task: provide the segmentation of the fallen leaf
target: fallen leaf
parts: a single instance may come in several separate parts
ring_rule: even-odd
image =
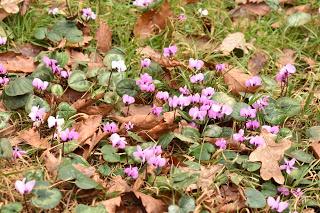
[[[81,110],[81,109],[89,106],[98,100],[104,97],[104,93],[101,93],[97,95],[93,98],[92,99],[91,95],[87,95],[83,98],[81,98],[74,102],[72,105],[77,111]]]
[[[82,145],[84,141],[85,141],[89,138],[96,132],[98,128],[101,124],[102,120],[102,116],[100,115],[89,115],[91,116],[86,116],[83,121],[78,122],[73,126],[79,134],[79,139],[78,137],[77,142],[80,144],[78,145]]]
[[[290,49],[284,49],[280,55],[276,64],[279,69],[288,64],[295,64],[295,56],[296,52],[294,50]]]
[[[247,80],[253,77],[254,76],[245,73],[241,70],[237,68],[233,68],[229,70],[228,70],[223,73],[224,82],[227,84],[230,91],[235,94],[239,94],[241,92],[248,92],[252,93],[256,91],[259,87],[258,86],[254,87],[246,87],[245,84],[246,80]]]
[[[302,60],[307,64],[308,64],[309,68],[308,66],[308,69],[313,70],[314,69],[316,65],[316,61],[311,58],[306,56],[302,56],[301,59]]]
[[[298,12],[310,13],[312,10],[311,6],[308,4],[304,5],[300,5],[293,7],[289,8],[286,12],[286,16],[287,14],[288,16]]]
[[[97,42],[97,49],[104,53],[111,49],[112,43],[112,32],[110,28],[105,21],[100,21],[99,26],[99,27],[96,32],[95,38]]]
[[[36,129],[32,128],[31,128],[27,130],[23,130],[20,132],[18,132],[17,136],[16,136],[19,141],[22,142],[21,140],[25,141],[28,144],[36,148],[45,149],[49,148],[51,146],[46,138],[41,138],[39,133]]]
[[[311,148],[314,154],[317,159],[320,159],[320,141],[316,141],[311,144]]]
[[[23,55],[12,52],[8,52],[4,53],[1,53],[0,56],[0,63],[6,68],[8,72],[18,72],[29,73],[33,72],[36,68],[33,58],[24,56]]]
[[[0,21],[1,21],[6,18],[6,17],[10,15],[10,14],[5,11],[4,9],[0,8]]]
[[[225,55],[230,55],[231,52],[235,49],[242,49],[246,55],[247,52],[248,54],[248,49],[252,49],[252,45],[248,43],[247,44],[243,33],[239,32],[237,32],[227,35],[227,36],[222,42],[220,46],[216,49],[216,51],[220,51]]]
[[[90,115],[98,115],[105,116],[109,114],[113,110],[113,106],[109,104],[101,104],[97,106],[89,106],[79,109],[78,112],[81,112]]]
[[[113,198],[103,201],[100,202],[106,209],[108,213],[116,213],[116,210],[118,206],[119,208],[121,204],[121,200],[122,200],[120,196]]]
[[[142,55],[143,56],[150,59],[167,68],[172,67],[181,66],[184,65],[180,62],[176,60],[172,59],[162,56],[162,54],[156,51],[149,46],[145,46],[147,47],[137,49],[137,53]]]
[[[81,148],[82,151],[83,149],[83,153],[82,156],[86,159],[88,158],[96,146],[108,133],[103,131],[99,129],[97,133],[94,133],[94,135],[86,140],[83,144]]]
[[[142,14],[138,19],[134,27],[133,31],[135,36],[142,39],[147,38],[154,34],[157,31],[164,29],[166,26],[170,16],[172,16],[172,12],[170,8],[170,5],[167,0],[164,1],[164,2],[158,10],[153,10],[153,9],[143,13]]]
[[[23,4],[21,8],[20,13],[21,16],[25,15],[29,7],[30,3],[31,0],[24,0]]]
[[[20,53],[23,55],[21,56],[30,57],[36,57],[40,52],[44,50],[45,49],[39,46],[36,46],[32,44],[28,43],[24,43],[26,44],[23,44],[15,46],[14,52],[15,51],[16,53]]]
[[[73,167],[79,171],[86,176],[90,178],[91,177],[95,174],[96,170],[94,167],[90,166],[88,167],[83,165],[83,164],[77,163],[79,164],[73,164]]]
[[[205,35],[185,35],[176,31],[174,31],[172,35],[174,39],[175,43],[181,42],[182,43],[189,46],[191,50],[194,49],[198,51],[206,52],[207,54],[213,52],[215,47],[215,44],[213,44],[212,40],[209,36]]]
[[[274,135],[263,130],[261,134],[265,141],[265,146],[262,146],[257,148],[251,153],[249,157],[249,161],[252,162],[260,161],[262,164],[261,163],[260,174],[262,179],[265,180],[269,180],[272,178],[279,184],[283,184],[284,182],[284,177],[282,174],[278,161],[282,159],[285,151],[291,147],[291,141],[287,139],[282,139],[279,143],[275,143],[274,139]]]
[[[134,193],[137,198],[140,199],[143,205],[144,206],[147,213],[162,213],[167,211],[167,210],[166,206],[164,202],[158,199],[153,198],[152,196],[141,193],[142,192],[135,191]]]
[[[130,104],[129,113],[131,115],[146,115],[150,114],[152,109],[151,105],[136,104],[132,104],[131,106]],[[125,106],[123,106],[121,110],[124,113],[128,112],[127,111],[127,107]]]
[[[248,64],[248,69],[251,74],[256,75],[260,73],[260,72],[263,68],[267,62],[268,60],[268,55],[263,52],[259,51],[255,53],[250,57]]]
[[[126,181],[120,176],[116,176],[112,178],[112,179],[108,184],[107,188],[109,193],[113,193],[116,192],[121,194],[122,193],[131,191],[130,190],[130,188]]]
[[[69,47],[75,47],[73,48],[79,47],[83,47],[87,45],[93,38],[94,37],[90,36],[85,35],[84,37],[83,35],[83,40],[79,42],[75,43],[69,42],[67,42],[65,39],[61,40],[62,41],[64,41],[65,40],[64,46],[59,46],[59,48],[62,48],[66,46]]]
[[[44,158],[46,168],[48,172],[52,174],[54,176],[56,176],[57,172],[57,170],[61,162],[61,158],[58,158],[53,155],[49,150],[46,150],[42,155],[43,160]]]
[[[134,123],[134,130],[138,131],[141,130],[146,130],[150,129],[154,127],[160,123],[162,119],[161,117],[158,117],[152,114],[147,115],[143,114],[138,114],[140,115],[134,115],[125,117],[119,116],[112,116],[112,118],[120,123],[125,124],[123,123],[127,123],[130,121],[133,125]],[[121,130],[123,128],[122,126]]]
[[[68,63],[68,65],[72,66],[72,67],[77,65],[78,64],[82,62],[90,62],[90,59],[88,55],[78,51],[72,50],[66,50],[66,53],[69,54],[70,58],[69,56],[70,59]]]
[[[235,3],[238,4],[255,3],[260,3],[266,1],[264,0],[235,0]]]
[[[1,0],[0,4],[1,8],[2,8],[8,13],[13,13],[11,14],[17,13],[19,12],[19,8],[18,4],[23,1],[25,0]]]
[[[264,16],[271,12],[271,10],[269,6],[267,4],[263,3],[256,4],[254,3],[249,3],[247,4],[242,4],[230,11],[230,16],[234,19],[241,18],[249,16]]]
[[[200,0],[184,0],[184,4],[187,4],[196,3]]]

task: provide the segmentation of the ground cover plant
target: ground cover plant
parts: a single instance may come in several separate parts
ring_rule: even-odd
[[[0,0],[0,85],[1,89],[0,112],[0,213],[27,212],[146,212],[150,213],[227,212],[320,212],[320,206],[320,2],[316,0],[96,0],[87,1],[61,0],[55,1]]]

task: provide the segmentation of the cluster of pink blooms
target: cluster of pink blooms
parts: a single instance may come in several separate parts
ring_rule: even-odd
[[[103,127],[103,131],[108,133],[111,134],[118,132],[118,127],[116,123],[114,122],[108,122],[104,124]]]
[[[85,8],[83,9],[82,10],[82,18],[87,21],[91,20],[90,19],[94,20],[96,19],[96,15],[92,10],[91,8]]]
[[[42,80],[38,78],[34,78],[34,80],[32,82],[33,87],[37,89],[38,90],[42,91],[46,90],[49,84],[47,81],[42,81]]]
[[[252,107],[258,111],[260,111],[264,109],[269,105],[269,97],[267,96],[265,96],[261,98],[256,101],[252,104]]]
[[[0,65],[0,86],[3,86],[8,84],[10,80],[7,76],[7,71],[5,67],[1,64]]]
[[[260,86],[262,83],[262,81],[260,77],[258,76],[253,76],[253,77],[247,80],[246,79],[245,86],[247,87],[251,87]]]
[[[71,73],[62,69],[58,64],[58,61],[54,59],[50,59],[49,57],[45,56],[44,56],[42,60],[43,60],[43,62],[47,68],[51,69],[51,70],[53,73],[58,75],[63,78],[67,78],[69,77]]]
[[[13,150],[12,152],[12,156],[14,160],[18,158],[23,158],[21,157],[27,153],[27,152],[21,149],[16,146]]]
[[[227,147],[227,142],[224,138],[220,138],[216,140],[215,145],[219,147],[220,149],[225,150]]]
[[[165,158],[163,158],[161,157],[162,149],[160,145],[159,146],[155,146],[144,149],[144,151],[138,144],[137,149],[133,154],[134,157],[138,159],[143,163],[147,162],[148,165],[151,165],[158,168],[165,166],[166,162]]]
[[[112,143],[112,146],[116,148],[123,149],[125,148],[126,144],[127,144],[126,139],[125,137],[120,137],[120,135],[116,133],[113,133],[109,138],[109,139]]]
[[[181,13],[180,15],[179,13],[178,20],[181,22],[183,22],[187,20],[187,16],[183,13]]]
[[[130,166],[125,168],[124,171],[125,174],[133,179],[137,179],[139,175],[138,171],[138,167],[132,167],[130,164]]]
[[[134,6],[143,7],[147,7],[152,3],[153,3],[154,0],[135,0],[133,3]]]
[[[199,73],[190,77],[190,82],[193,83],[199,83],[203,82],[204,78],[204,74],[203,73]]]
[[[154,86],[153,81],[152,76],[151,76],[147,73],[143,73],[145,74],[141,74],[139,79],[135,81],[137,82],[136,83],[139,87],[141,91],[150,92],[154,92],[155,90],[155,84]]]
[[[288,208],[289,204],[288,202],[284,202],[280,201],[280,197],[277,197],[277,199],[275,199],[272,197],[268,197],[267,202],[271,209],[280,213],[284,211],[284,210]]]
[[[177,53],[178,49],[176,45],[172,45],[172,46],[167,47],[163,49],[163,56],[166,57],[172,57]]]
[[[297,159],[293,158],[290,160],[284,159],[284,161],[285,161],[283,165],[280,166],[281,171],[282,170],[285,170],[287,174],[290,174],[292,171],[293,170],[297,168],[295,167],[294,166],[296,160]]]
[[[216,71],[221,72],[222,72],[226,69],[226,65],[224,64],[217,64],[215,67]]]
[[[276,76],[276,79],[278,82],[285,83],[288,81],[289,76],[296,72],[296,70],[295,66],[291,64],[288,64],[286,65],[280,69],[280,70]]]
[[[59,132],[59,134],[61,141],[66,142],[74,140],[77,140],[79,137],[79,133],[75,131],[75,129],[74,128],[70,130],[69,128],[68,128],[64,130]]]
[[[134,128],[134,124],[133,123],[132,124],[130,120],[129,122],[125,123],[124,126],[127,131],[129,131],[133,129]]]
[[[38,106],[33,106],[31,109],[31,111],[28,116],[30,117],[30,118],[33,122],[33,126],[38,127],[39,127],[41,123],[43,123],[46,111],[45,108],[41,108]]]
[[[160,106],[153,105],[152,110],[151,108],[151,113],[157,116],[159,116],[163,111],[163,107],[158,107]]]
[[[302,190],[300,189],[302,188],[291,189],[291,192],[287,187],[281,186],[277,188],[278,193],[280,193],[280,195],[287,196],[291,195],[290,194],[290,191],[292,195],[296,197],[301,197],[303,194]]]

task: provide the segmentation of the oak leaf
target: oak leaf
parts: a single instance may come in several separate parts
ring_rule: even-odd
[[[284,176],[282,175],[278,161],[282,159],[284,155],[284,152],[291,147],[291,141],[287,139],[282,139],[279,143],[275,143],[274,139],[274,135],[263,130],[261,134],[265,141],[265,145],[257,148],[251,153],[249,157],[249,161],[252,162],[260,161],[262,164],[261,163],[260,174],[262,179],[265,180],[269,180],[272,178],[279,184],[283,184],[284,182]]]
[[[110,50],[112,43],[112,32],[110,28],[105,21],[100,21],[99,26],[99,27],[96,32],[95,38],[97,42],[97,49],[101,51],[102,52],[106,52],[109,50]]]

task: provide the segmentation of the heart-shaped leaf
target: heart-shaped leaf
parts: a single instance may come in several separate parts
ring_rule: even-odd
[[[35,95],[30,95],[28,99],[25,106],[25,110],[28,114],[29,113],[31,112],[31,108],[34,106],[39,106],[40,108],[44,108],[46,112],[49,112],[50,110],[50,106],[46,101],[39,97]]]
[[[17,202],[11,202],[13,203],[9,203],[1,207],[1,213],[18,213],[22,211],[23,209],[23,207],[21,203]]]
[[[120,162],[120,156],[117,152],[117,149],[116,149],[110,145],[104,145],[101,149],[103,156],[104,160],[108,162]]]
[[[32,197],[31,201],[33,205],[39,208],[46,209],[50,209],[54,208],[59,204],[62,197],[62,195],[60,191],[58,189],[54,188],[50,189],[49,187],[49,183],[45,182],[37,182],[37,183],[33,191],[34,197]]]
[[[69,104],[65,102],[63,102],[59,104],[57,110],[58,108],[57,115],[58,117],[63,118],[66,120],[68,120],[71,116],[75,115],[77,111],[76,110],[76,109]]]
[[[103,60],[104,65],[109,69],[107,70],[111,70],[112,68],[112,61],[122,61],[120,60],[124,61],[125,60],[125,56],[123,51],[119,49],[112,49],[108,51]]]
[[[246,188],[245,190],[246,200],[247,198],[246,203],[247,205],[252,208],[261,208],[265,207],[266,203],[266,200],[263,194],[259,191],[253,188]]]
[[[89,206],[81,204],[79,204],[75,209],[75,213],[107,213],[106,209],[103,205],[99,205],[95,207],[93,206]]]
[[[220,137],[220,136],[222,132],[222,128],[220,126],[213,124],[211,125],[207,125],[207,126],[204,130],[202,134],[202,136],[207,137],[211,137],[215,138]]]
[[[122,97],[122,96],[126,94],[134,97],[135,96],[138,94],[138,90],[139,90],[138,86],[136,85],[136,81],[132,79],[123,79],[117,84],[116,91],[118,95]]]
[[[10,141],[6,138],[0,138],[0,158],[2,158],[11,159],[12,157],[12,147]]]
[[[301,26],[309,22],[311,19],[312,18],[310,14],[302,12],[297,12],[299,13],[295,13],[289,16],[287,20],[287,25],[290,27],[296,27]]]
[[[13,96],[9,96],[4,93],[3,92],[3,96],[2,94],[4,104],[8,109],[15,110],[20,108],[24,106],[25,106],[26,103],[29,97],[30,95],[31,97],[31,93],[23,94],[25,95]]]
[[[68,85],[73,89],[76,91],[81,92],[86,92],[91,86],[91,82],[87,81],[86,78],[86,74],[84,72],[78,71],[74,71],[70,76],[68,80]]]
[[[33,91],[32,80],[28,78],[24,77],[19,77],[14,80],[9,82],[8,86],[6,86],[4,90],[6,94],[6,95],[11,96],[18,96],[23,95],[29,93],[30,93]]]
[[[7,125],[8,120],[9,122],[10,116],[11,114],[8,112],[0,112],[0,130],[6,127]]]

